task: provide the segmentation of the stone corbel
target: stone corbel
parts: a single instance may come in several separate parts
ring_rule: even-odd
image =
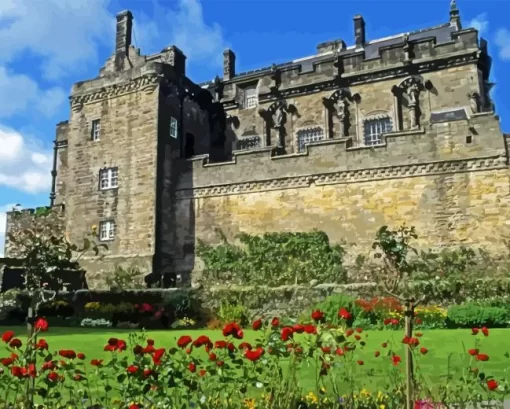
[[[80,101],[76,101],[72,100],[71,104],[71,108],[72,112],[77,113],[81,111],[83,107],[83,103]]]
[[[473,114],[479,113],[481,109],[481,99],[479,93],[475,91],[473,91],[469,93],[468,92],[467,96],[470,102],[470,107]]]

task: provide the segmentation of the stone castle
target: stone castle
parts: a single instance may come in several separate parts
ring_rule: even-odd
[[[452,0],[447,23],[382,39],[369,40],[362,15],[354,16],[354,44],[349,46],[341,39],[319,44],[314,55],[238,74],[233,50],[224,51],[223,77],[198,85],[186,76],[186,55],[174,45],[154,55],[143,55],[131,42],[133,16],[128,10],[117,15],[115,50],[95,78],[74,84],[70,98],[71,118],[57,125],[50,205],[64,209],[69,238],[79,240],[96,224],[99,240],[106,242],[110,252],[101,261],[89,256],[81,259],[89,279],[98,279],[117,264],[137,263],[143,270],[166,274],[179,284],[189,282],[192,272],[200,269],[194,252],[197,241],[218,242],[218,228],[231,240],[240,232],[297,231],[324,230],[335,243],[344,240],[356,243],[358,252],[371,243],[378,228],[383,225],[397,227],[404,223],[417,227],[420,248],[462,245],[484,246],[498,252],[510,227],[510,182],[508,136],[503,134],[489,94],[491,62],[486,43],[474,28],[462,28],[458,6]]]

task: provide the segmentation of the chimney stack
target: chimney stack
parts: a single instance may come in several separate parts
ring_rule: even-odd
[[[132,40],[132,26],[133,16],[130,11],[125,11],[118,13],[116,17],[117,21],[116,28],[116,42],[115,47],[116,63],[117,69],[121,70],[123,67],[123,62],[124,58],[128,55],[128,50],[131,44]]]
[[[224,58],[223,62],[224,60],[223,67],[224,65],[223,74],[223,81],[227,81],[235,77],[235,65],[236,57],[234,52],[230,49],[226,49],[223,54]]]
[[[450,5],[450,24],[456,26],[457,30],[461,30],[462,28],[460,16],[460,12],[457,6],[456,1],[457,0],[451,0]]]
[[[365,22],[362,16],[357,14],[354,18],[355,38],[355,42],[356,48],[362,48],[365,44],[366,40],[365,31]]]

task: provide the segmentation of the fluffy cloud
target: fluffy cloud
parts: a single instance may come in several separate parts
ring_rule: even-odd
[[[0,118],[8,117],[26,112],[29,109],[35,109],[45,115],[51,117],[59,110],[66,98],[66,94],[62,88],[58,87],[42,90],[35,81],[26,75],[9,72],[6,67],[0,66],[0,95],[6,96],[6,98],[0,98]]]
[[[34,140],[24,137],[19,133],[11,129],[0,126],[0,145],[2,148],[0,151],[0,185],[14,188],[29,193],[36,193],[48,191],[51,183],[51,178],[50,174],[52,161],[52,151],[40,147]]]
[[[495,43],[499,48],[499,57],[503,60],[510,60],[510,30],[506,29],[507,28],[502,28],[497,31],[495,39]]]
[[[482,35],[487,32],[487,31],[489,24],[486,13],[482,13],[470,21],[468,23],[468,27],[472,27],[478,30],[479,34]]]
[[[164,9],[155,2],[154,16],[150,19],[145,15],[135,15],[134,32],[138,45],[144,53],[159,51],[166,46],[173,44],[180,48],[185,54],[190,62],[195,63],[203,62],[221,66],[223,59],[223,50],[228,47],[221,28],[217,23],[207,24],[204,19],[202,6],[200,0],[178,0],[177,8],[168,10],[166,1]]]
[[[97,63],[97,45],[110,41],[113,50],[114,40],[114,16],[106,10],[110,0],[1,0],[0,6],[0,62],[9,63],[27,52],[42,57],[42,68],[44,76],[49,79],[56,79],[64,75],[81,71],[88,62]]]

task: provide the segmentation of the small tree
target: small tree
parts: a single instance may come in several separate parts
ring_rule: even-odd
[[[11,215],[12,227],[8,234],[8,246],[10,254],[21,261],[21,267],[24,273],[24,292],[30,300],[27,319],[27,335],[29,340],[28,344],[33,345],[36,341],[37,332],[34,332],[34,323],[37,318],[39,308],[41,304],[48,302],[55,298],[62,283],[55,273],[59,271],[72,270],[77,268],[80,257],[88,251],[93,251],[95,255],[99,255],[101,247],[107,248],[103,245],[97,245],[95,241],[96,232],[94,227],[88,236],[83,239],[83,243],[81,247],[71,243],[64,229],[64,215],[60,212],[50,209],[39,210],[35,213],[27,213],[14,208]],[[30,380],[27,385],[27,392],[31,404],[33,404],[34,384]],[[36,356],[33,350],[27,358],[27,363],[35,364]],[[57,288],[48,287],[48,282],[57,282]]]

